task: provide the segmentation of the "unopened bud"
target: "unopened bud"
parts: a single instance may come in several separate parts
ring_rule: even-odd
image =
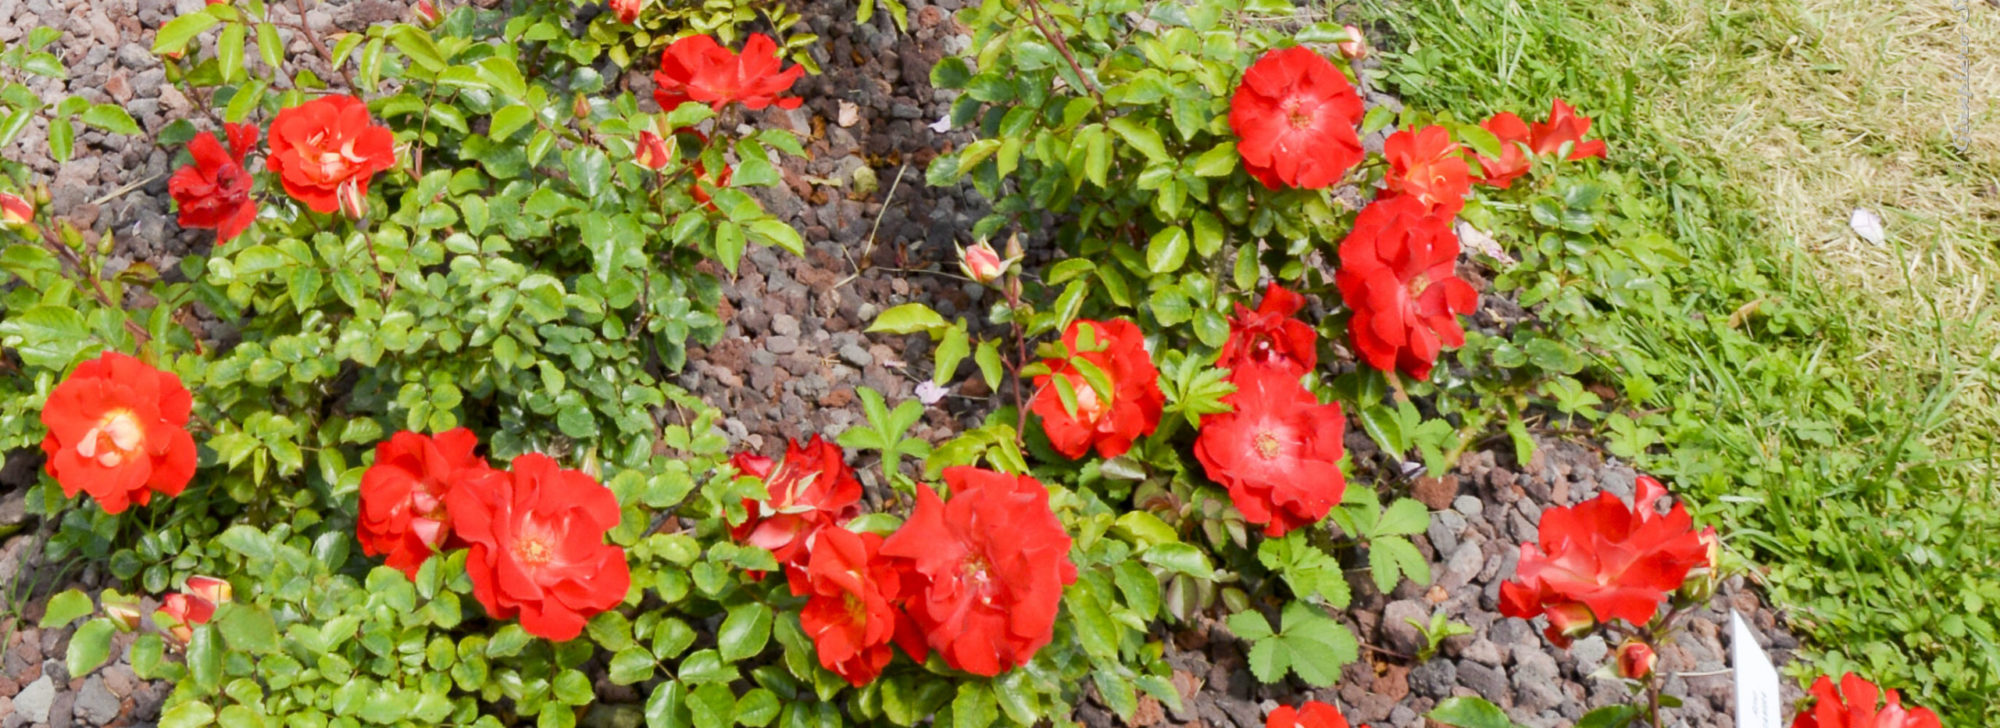
[[[200,576],[191,576],[185,581],[185,592],[210,602],[213,606],[233,601],[233,587],[228,581],[212,577]]]
[[[1597,622],[1591,609],[1582,603],[1573,602],[1548,607],[1545,612],[1552,629],[1565,637],[1572,638],[1583,636],[1596,627]]]
[[[358,183],[351,180],[342,184],[337,188],[336,195],[342,214],[355,220],[361,220],[366,218],[369,210],[366,193],[362,191]]]
[[[961,271],[969,278],[982,284],[990,284],[999,279],[1005,272],[1005,268],[998,253],[983,240],[971,246],[959,250]]]
[[[1364,34],[1356,25],[1345,25],[1344,31],[1348,39],[1337,44],[1338,48],[1344,57],[1350,60],[1359,60],[1364,58],[1369,54]]]
[[[1616,656],[1616,668],[1619,675],[1628,679],[1641,680],[1652,675],[1657,659],[1657,655],[1653,648],[1643,642],[1635,640],[1628,640],[1619,646]]]
[[[665,139],[651,131],[640,131],[635,144],[635,162],[650,169],[658,170],[667,166],[671,159],[672,153]]]
[[[609,7],[619,22],[630,25],[636,23],[648,0],[609,0]]]
[[[140,600],[136,595],[128,596],[113,590],[106,590],[99,599],[105,614],[121,632],[130,632],[138,628],[141,622]]]
[[[592,111],[591,105],[587,97],[583,94],[578,94],[574,99],[572,107],[572,112],[575,118],[579,120],[586,120],[590,118]]]
[[[28,224],[32,221],[34,214],[34,206],[26,199],[14,193],[0,192],[0,226],[11,228],[18,228]]]
[[[437,26],[442,20],[442,15],[436,6],[429,0],[417,0],[411,11],[416,24],[427,29]]]

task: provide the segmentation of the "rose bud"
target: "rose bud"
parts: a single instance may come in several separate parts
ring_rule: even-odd
[[[34,214],[34,209],[32,205],[27,199],[12,193],[0,192],[0,227],[14,228],[22,226],[32,221]]]
[[[968,277],[982,284],[989,284],[998,279],[1004,274],[1005,268],[998,253],[983,240],[968,248],[960,248],[959,253],[961,270]]]
[[[233,601],[233,587],[228,581],[212,577],[200,576],[190,576],[185,582],[184,591],[209,602],[213,605],[217,605]]]
[[[1657,659],[1657,655],[1653,648],[1643,642],[1635,640],[1628,640],[1619,646],[1616,656],[1617,673],[1622,677],[1637,680],[1644,679],[1652,675]]]
[[[631,25],[635,24],[647,3],[647,0],[609,0],[609,7],[620,23]]]
[[[138,628],[142,618],[139,598],[135,595],[130,596],[121,594],[114,590],[107,590],[99,597],[105,615],[123,632],[130,632]]]
[[[1567,638],[1583,637],[1596,627],[1596,619],[1589,607],[1581,603],[1572,602],[1566,604],[1551,606],[1545,611],[1551,630]]]
[[[356,183],[351,180],[341,184],[336,191],[339,208],[342,214],[352,219],[359,220],[366,218],[369,210],[366,194]]]
[[[1369,54],[1364,34],[1356,25],[1346,25],[1343,30],[1349,39],[1336,45],[1344,57],[1350,60],[1359,60],[1364,58]]]
[[[412,13],[417,24],[427,29],[437,26],[442,20],[441,14],[435,5],[428,0],[418,0],[414,6]]]
[[[650,169],[657,170],[664,168],[672,158],[672,152],[666,140],[652,131],[641,131],[635,143],[635,162]]]

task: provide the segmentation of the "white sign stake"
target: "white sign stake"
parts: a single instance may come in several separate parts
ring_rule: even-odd
[[[1782,700],[1778,675],[1767,656],[1740,615],[1732,611],[1732,662],[1734,669],[1736,704],[1736,725],[1740,728],[1783,728],[1781,721]]]

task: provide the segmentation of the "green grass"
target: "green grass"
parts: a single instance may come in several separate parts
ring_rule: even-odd
[[[1984,726],[2000,721],[2000,565],[2000,468],[2000,187],[2000,127],[1989,105],[1976,105],[1966,151],[1956,150],[1959,21],[1946,2],[1862,5],[1824,0],[1424,0],[1369,3],[1360,9],[1382,31],[1383,79],[1412,105],[1476,119],[1501,109],[1540,119],[1551,97],[1563,97],[1597,120],[1592,132],[1610,141],[1612,167],[1637,181],[1615,249],[1662,234],[1686,261],[1662,271],[1667,303],[1607,305],[1564,324],[1600,361],[1599,377],[1622,388],[1636,425],[1605,434],[1645,448],[1640,465],[1672,479],[1705,519],[1723,526],[1732,547],[1759,565],[1770,594],[1806,638],[1812,673],[1858,671],[1944,714],[1948,726]],[[1863,241],[1846,228],[1856,206],[1879,211],[1890,234],[1881,246]],[[1996,15],[1978,8],[1967,34],[1975,49],[2000,47]],[[2000,89],[2000,67],[1988,60],[1973,69],[1976,88]]]

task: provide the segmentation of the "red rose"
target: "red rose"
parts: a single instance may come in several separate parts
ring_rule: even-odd
[[[1474,288],[1456,276],[1454,266],[1460,250],[1449,216],[1431,212],[1415,197],[1397,197],[1376,201],[1363,209],[1339,249],[1341,264],[1335,280],[1353,316],[1348,327],[1357,348],[1370,366],[1383,371],[1398,369],[1417,379],[1427,379],[1442,348],[1463,346],[1464,336],[1456,315],[1473,312],[1479,299]]]
[[[1537,544],[1522,544],[1515,580],[1501,584],[1501,612],[1509,617],[1528,618],[1550,612],[1549,638],[1560,646],[1581,633],[1566,633],[1553,612],[1576,613],[1578,604],[1589,610],[1589,623],[1620,619],[1637,626],[1649,623],[1668,595],[1680,587],[1690,571],[1707,564],[1707,547],[1680,503],[1661,516],[1654,507],[1665,491],[1641,486],[1631,509],[1609,492],[1575,506],[1553,508],[1542,513]]]
[[[768,496],[766,501],[745,500],[743,504],[750,517],[730,530],[734,539],[771,551],[782,565],[799,569],[806,565],[808,539],[821,529],[840,527],[859,514],[862,489],[852,469],[845,463],[842,448],[815,435],[802,447],[796,442],[788,443],[785,458],[774,466],[770,459],[743,453],[731,459],[741,472],[763,478]]]
[[[341,208],[339,199],[344,187],[350,197],[366,197],[371,176],[395,166],[394,135],[388,128],[372,122],[366,105],[354,96],[326,96],[279,112],[270,129],[268,166],[278,173],[286,191],[316,213],[331,213]]]
[[[1348,722],[1336,707],[1316,701],[1307,701],[1297,709],[1290,706],[1280,706],[1272,711],[1267,718],[1266,728],[1349,728]]]
[[[1508,188],[1513,180],[1527,173],[1531,167],[1525,146],[1530,141],[1530,128],[1521,118],[1510,112],[1500,112],[1481,124],[1482,128],[1495,136],[1501,144],[1501,156],[1497,159],[1476,155],[1481,171],[1480,183],[1503,189]]]
[[[1322,404],[1300,384],[1298,373],[1271,367],[1252,367],[1235,371],[1231,379],[1239,389],[1223,399],[1233,411],[1204,417],[1193,451],[1210,479],[1227,487],[1232,502],[1249,523],[1264,525],[1267,536],[1277,537],[1294,528],[1308,526],[1322,519],[1343,496],[1346,481],[1338,463],[1343,456],[1344,419],[1339,404]]]
[[[1271,282],[1259,307],[1254,312],[1238,302],[1230,322],[1230,333],[1219,354],[1218,365],[1235,371],[1254,366],[1276,367],[1302,376],[1313,369],[1317,363],[1316,336],[1311,326],[1292,317],[1306,304],[1303,297]]]
[[[739,102],[752,111],[774,105],[787,110],[797,108],[802,100],[797,98],[781,98],[804,72],[804,67],[796,65],[781,71],[782,62],[775,43],[768,35],[751,34],[740,55],[720,46],[711,36],[693,35],[675,41],[663,53],[659,70],[655,72],[655,99],[663,110],[670,111],[688,101],[707,103],[716,111],[733,102]]]
[[[842,528],[827,528],[814,535],[809,563],[804,570],[788,573],[793,594],[810,598],[800,614],[804,632],[813,639],[820,664],[858,688],[872,681],[893,657],[891,642],[901,643],[912,656],[926,654],[928,650],[913,621],[891,602],[899,596],[902,578],[897,561],[881,557],[882,536],[870,533],[857,534]]]
[[[1809,690],[1814,701],[1812,709],[1798,714],[1791,728],[1941,728],[1941,720],[1937,714],[1927,708],[1903,708],[1897,690],[1886,690],[1886,705],[1878,708],[1877,701],[1883,691],[1875,685],[1852,672],[1843,677],[1837,690],[1829,676],[1819,676]]]
[[[608,5],[619,22],[628,25],[636,23],[648,0],[609,0]]]
[[[1315,190],[1335,183],[1364,157],[1355,128],[1363,116],[1364,106],[1346,76],[1323,57],[1308,48],[1294,47],[1265,53],[1246,72],[1230,103],[1229,124],[1240,139],[1237,148],[1247,171],[1272,190],[1284,185]]]
[[[566,641],[579,635],[587,619],[622,602],[630,586],[630,575],[623,549],[604,543],[604,535],[621,521],[620,509],[612,493],[583,472],[562,469],[548,456],[532,453],[514,458],[509,471],[493,471],[452,488],[445,498],[454,533],[471,548],[466,563],[476,598],[494,619],[518,618],[527,632],[556,641]]]
[[[1601,140],[1582,140],[1592,124],[1591,118],[1577,114],[1566,102],[1554,98],[1548,122],[1533,124],[1531,128],[1531,146],[1536,155],[1559,154],[1565,144],[1572,145],[1567,159],[1574,160],[1590,157],[1605,158],[1607,145]]]
[[[253,180],[251,175],[244,167],[244,159],[256,142],[260,130],[253,124],[224,124],[230,149],[226,152],[213,134],[199,133],[187,145],[194,161],[175,172],[169,181],[169,193],[179,206],[178,223],[185,228],[216,229],[219,243],[228,241],[249,227],[257,216],[257,206],[250,196]]]
[[[194,474],[198,456],[192,436],[184,429],[191,415],[192,398],[177,376],[154,368],[119,352],[106,352],[97,359],[83,363],[51,392],[40,417],[48,432],[41,446],[47,455],[46,470],[69,498],[86,491],[107,513],[118,514],[132,504],[147,505],[154,493],[178,496]]]
[[[1044,360],[1053,373],[1033,378],[1038,391],[1029,407],[1042,418],[1044,429],[1053,447],[1067,458],[1080,458],[1094,446],[1101,457],[1117,457],[1130,449],[1134,439],[1152,433],[1157,427],[1164,405],[1164,396],[1158,385],[1158,371],[1144,347],[1143,334],[1131,321],[1116,319],[1109,321],[1076,320],[1065,333],[1062,341],[1076,359],[1083,360],[1103,371],[1110,381],[1111,392],[1097,393],[1078,369],[1063,359]],[[1051,378],[1064,377],[1075,391],[1076,410],[1073,414],[1067,411]],[[1087,327],[1093,332],[1091,347],[1078,347],[1079,332]]]
[[[943,470],[952,498],[944,502],[929,487],[918,487],[916,508],[906,523],[882,545],[881,554],[908,560],[903,588],[907,609],[930,647],[937,650],[952,668],[989,677],[1027,662],[1035,652],[1050,641],[1063,589],[1078,576],[1068,554],[1072,542],[1049,507],[1047,488],[1034,479],[959,465]]]
[[[1385,182],[1388,193],[1398,196],[1405,195],[1417,198],[1429,208],[1441,214],[1454,215],[1464,208],[1464,197],[1470,187],[1469,167],[1447,129],[1434,125],[1418,130],[1399,130],[1385,140],[1384,155],[1390,167]]]
[[[473,453],[478,440],[467,428],[456,428],[431,437],[412,432],[399,432],[377,445],[374,464],[364,473],[360,486],[357,537],[366,556],[387,555],[386,564],[403,571],[413,579],[424,561],[448,542],[450,525],[444,498],[454,484],[474,480],[492,471],[486,461]]]

